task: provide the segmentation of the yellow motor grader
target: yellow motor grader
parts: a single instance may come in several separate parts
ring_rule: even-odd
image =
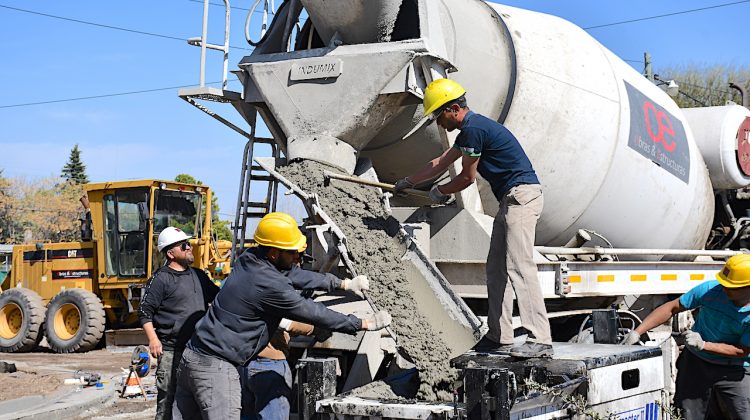
[[[168,226],[178,227],[194,237],[190,240],[195,257],[194,266],[205,271],[215,282],[228,275],[231,241],[216,241],[212,236],[211,191],[207,186],[155,180],[86,184],[86,197],[81,199],[86,213],[81,225],[82,242],[46,243],[18,245],[13,248],[11,270],[0,286],[0,352],[22,352],[32,350],[45,336],[51,349],[59,353],[84,352],[96,347],[107,328],[117,329],[138,326],[137,311],[144,286],[153,273],[164,264],[164,257],[157,250],[157,239],[160,232]]]

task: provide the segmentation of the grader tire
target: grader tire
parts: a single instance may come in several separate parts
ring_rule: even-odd
[[[105,328],[105,312],[100,299],[93,293],[84,289],[65,289],[54,297],[48,304],[45,325],[45,332],[48,344],[52,350],[58,353],[86,352],[95,348],[103,336]]]
[[[43,336],[43,325],[45,317],[45,310],[43,302],[40,296],[32,290],[23,288],[11,288],[0,293],[0,352],[26,352],[36,348]]]

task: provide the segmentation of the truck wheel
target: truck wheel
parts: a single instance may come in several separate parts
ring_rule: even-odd
[[[34,349],[39,343],[43,336],[42,331],[45,314],[44,304],[40,296],[32,290],[21,288],[12,288],[0,293],[0,352],[25,352]]]
[[[86,352],[96,347],[103,335],[105,327],[105,313],[100,299],[92,292],[77,288],[63,290],[54,297],[48,304],[45,325],[45,332],[49,346],[54,351],[59,353]]]

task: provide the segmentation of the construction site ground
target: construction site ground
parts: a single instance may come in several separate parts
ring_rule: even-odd
[[[0,353],[0,361],[16,364],[17,372],[11,373],[0,373],[0,419],[32,418],[109,419],[152,419],[155,414],[155,394],[149,394],[149,400],[145,401],[142,396],[125,398],[119,398],[122,380],[127,373],[133,348],[125,347],[117,347],[110,349],[100,349],[84,353],[62,354],[53,353],[43,342],[35,351],[27,353]],[[76,371],[95,373],[101,375],[102,387],[84,387],[80,385],[65,385],[65,379],[73,378]],[[147,391],[154,391],[154,367],[147,377],[142,379]]]

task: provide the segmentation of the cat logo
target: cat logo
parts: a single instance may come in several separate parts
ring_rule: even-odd
[[[68,250],[67,253],[68,258],[77,258],[77,251],[79,250],[73,249],[72,250]]]

